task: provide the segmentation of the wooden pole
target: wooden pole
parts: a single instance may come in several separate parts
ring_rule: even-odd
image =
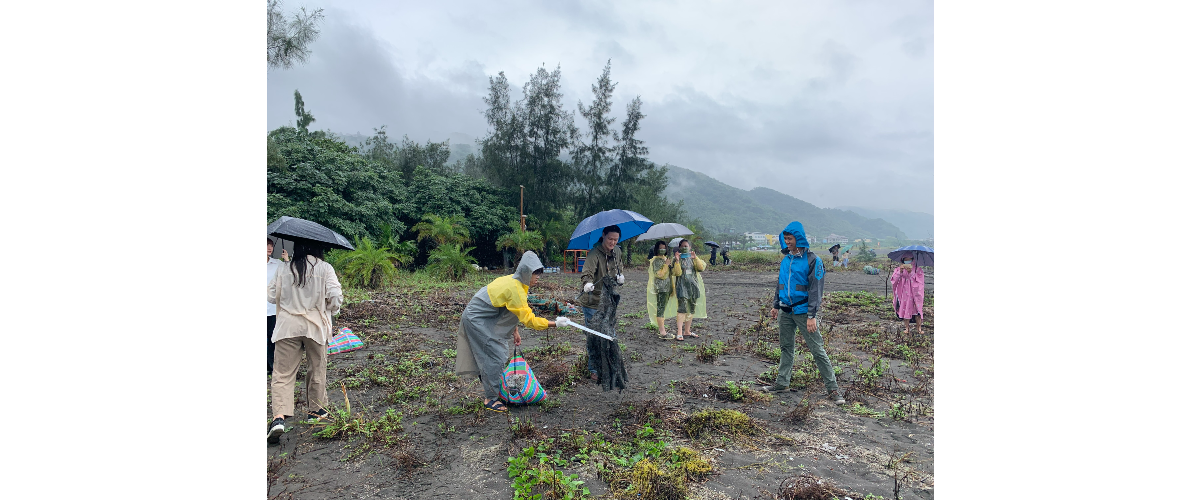
[[[520,184],[520,219],[521,231],[524,232],[526,228],[525,225],[525,217],[523,213],[523,194],[524,186]]]

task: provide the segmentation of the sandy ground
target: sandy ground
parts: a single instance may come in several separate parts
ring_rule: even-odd
[[[898,474],[902,498],[933,498],[933,308],[927,299],[925,334],[901,333],[901,323],[877,308],[833,304],[827,294],[840,291],[884,292],[885,276],[837,270],[828,273],[822,323],[828,352],[840,370],[838,380],[850,404],[839,407],[822,398],[820,381],[762,402],[730,401],[718,391],[729,381],[761,386],[759,375],[777,365],[754,347],[778,343],[777,323],[763,319],[773,286],[775,270],[717,267],[705,274],[710,318],[695,321],[694,331],[703,337],[682,342],[658,340],[654,332],[644,329],[646,270],[628,269],[619,314],[618,340],[622,343],[631,386],[623,392],[605,392],[589,381],[575,380],[557,385],[549,394],[552,405],[516,407],[507,415],[469,407],[480,398],[478,381],[463,381],[452,376],[454,360],[443,353],[454,348],[458,315],[474,290],[457,290],[414,295],[376,292],[370,301],[349,305],[336,323],[363,334],[367,349],[331,356],[328,382],[331,403],[343,407],[347,398],[355,413],[376,419],[390,408],[403,414],[404,442],[391,448],[377,443],[362,454],[363,437],[325,439],[314,436],[315,426],[291,420],[280,445],[267,445],[269,498],[513,498],[506,460],[534,441],[537,436],[516,437],[511,425],[518,419],[532,419],[534,431],[549,436],[580,429],[613,433],[622,411],[639,402],[654,401],[682,415],[713,408],[738,409],[758,421],[769,433],[753,439],[719,442],[690,440],[677,429],[669,429],[668,443],[694,447],[713,462],[716,473],[690,486],[690,498],[774,498],[783,479],[804,473],[830,480],[857,499],[869,494],[891,499]],[[584,346],[583,334],[569,329],[523,332],[523,350],[542,379],[556,366],[574,365]],[[561,298],[573,297],[578,274],[546,274],[540,293]],[[579,474],[595,498],[612,497],[607,485],[589,464],[574,463],[564,469]],[[423,374],[377,381],[370,378],[416,358]],[[711,363],[699,360],[694,349],[699,343],[723,341],[730,349]],[[807,395],[813,403],[811,415],[801,423],[784,419]],[[888,361],[888,369],[875,381],[865,381],[858,371],[878,360]],[[897,403],[907,410],[901,418],[882,416]],[[302,384],[297,384],[297,412],[304,411]],[[927,296],[932,296],[932,273],[927,275]],[[798,339],[798,364],[806,350]],[[354,386],[343,397],[341,382]],[[907,357],[897,346],[912,346]]]

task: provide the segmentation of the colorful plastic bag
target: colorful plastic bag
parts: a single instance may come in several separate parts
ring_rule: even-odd
[[[342,328],[338,334],[332,338],[327,347],[327,352],[329,355],[356,350],[365,347],[364,343],[348,328]]]
[[[539,402],[545,398],[546,394],[533,372],[524,358],[514,348],[514,354],[501,376],[500,399],[506,403],[515,404],[531,404]]]

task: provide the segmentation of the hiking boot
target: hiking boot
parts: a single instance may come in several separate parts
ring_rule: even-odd
[[[837,405],[844,405],[846,402],[840,390],[828,390],[826,396],[826,397],[831,400]]]
[[[284,419],[280,418],[275,418],[269,425],[268,437],[267,440],[268,444],[275,444],[279,443],[280,437],[286,430],[284,423]]]

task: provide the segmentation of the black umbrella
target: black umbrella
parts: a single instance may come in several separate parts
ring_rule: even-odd
[[[713,247],[720,247],[720,244],[717,243],[712,241],[707,241],[703,244]]]
[[[354,250],[354,248],[346,238],[338,233],[318,223],[302,219],[285,216],[281,217],[267,226],[268,235],[295,241],[302,241],[323,246]]]

